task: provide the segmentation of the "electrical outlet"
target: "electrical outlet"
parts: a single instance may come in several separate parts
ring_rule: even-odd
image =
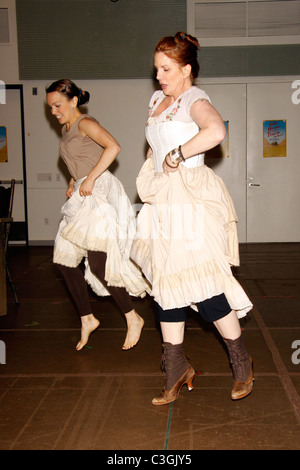
[[[37,181],[42,182],[50,182],[52,181],[52,177],[51,173],[38,173],[37,176]]]

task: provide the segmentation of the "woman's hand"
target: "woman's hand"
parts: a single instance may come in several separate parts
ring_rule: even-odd
[[[149,147],[147,152],[146,157],[147,159],[153,157],[153,152],[151,147]]]
[[[71,197],[74,190],[74,180],[72,177],[71,179],[68,186],[66,193],[66,195],[69,199]]]
[[[82,183],[79,189],[79,192],[80,196],[89,196],[93,193],[92,192],[94,185],[94,180],[93,180],[88,177],[82,182]]]
[[[169,173],[173,173],[177,171],[179,166],[179,163],[174,163],[170,158],[169,154],[167,154],[163,162],[162,167],[163,167],[163,171],[167,176]]]

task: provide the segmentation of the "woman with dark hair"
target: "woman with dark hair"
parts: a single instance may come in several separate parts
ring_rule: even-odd
[[[236,227],[237,217],[231,198],[222,180],[204,164],[204,152],[218,145],[227,136],[223,120],[204,91],[193,85],[193,80],[197,77],[199,69],[197,54],[199,46],[197,39],[183,32],[174,35],[162,38],[156,46],[154,57],[156,74],[161,90],[154,92],[150,101],[146,132],[149,148],[146,160],[137,179],[138,193],[144,204],[138,216],[137,235],[132,247],[131,256],[142,269],[152,287],[151,295],[155,298],[163,339],[163,361],[166,373],[165,388],[161,395],[153,399],[153,405],[162,405],[175,401],[184,383],[191,391],[195,370],[185,360],[183,345],[187,308],[192,306],[205,320],[214,324],[227,346],[233,369],[234,381],[231,397],[235,400],[245,397],[251,392],[253,384],[252,361],[243,345],[239,320],[253,307],[241,286],[232,275],[231,265],[239,265],[238,243]]]
[[[81,338],[75,349],[81,350],[87,342],[90,334],[99,326],[99,320],[92,314],[86,282],[86,280],[98,295],[112,295],[127,320],[127,333],[123,347],[124,351],[132,348],[139,340],[144,320],[135,312],[130,295],[143,296],[148,287],[141,274],[129,257],[132,241],[135,231],[134,215],[122,184],[107,170],[121,150],[115,138],[93,118],[80,112],[79,106],[89,101],[89,93],[78,88],[75,83],[67,78],[53,83],[46,89],[47,101],[52,113],[63,127],[60,145],[60,153],[68,168],[71,178],[66,194],[68,199],[62,208],[63,219],[60,224],[54,247],[54,262],[58,264],[81,317]],[[85,274],[79,265],[83,258],[85,259]]]

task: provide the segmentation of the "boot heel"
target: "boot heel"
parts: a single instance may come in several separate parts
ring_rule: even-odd
[[[188,391],[192,391],[194,387],[193,388],[193,383],[192,383],[195,376],[195,371],[192,371],[192,376],[187,379],[185,383],[186,383],[188,390]]]
[[[164,390],[161,395],[153,399],[152,402],[153,405],[162,405],[170,403],[177,399],[183,385],[187,385],[189,391],[193,390],[192,382],[195,374],[195,372],[190,365],[189,367],[183,376],[176,383],[170,390]]]
[[[187,383],[187,385],[188,391],[192,391],[194,387],[193,387],[192,383]]]

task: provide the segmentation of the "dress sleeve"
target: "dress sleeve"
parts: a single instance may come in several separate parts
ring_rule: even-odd
[[[204,90],[194,86],[193,88],[192,86],[191,92],[187,95],[187,99],[185,104],[185,108],[187,113],[190,114],[190,109],[193,103],[194,103],[199,100],[208,100],[210,104],[211,102],[211,101],[209,97]]]
[[[150,100],[149,105],[149,109],[152,109],[156,102],[159,97],[161,96],[162,92],[161,90],[158,90],[154,92]]]

